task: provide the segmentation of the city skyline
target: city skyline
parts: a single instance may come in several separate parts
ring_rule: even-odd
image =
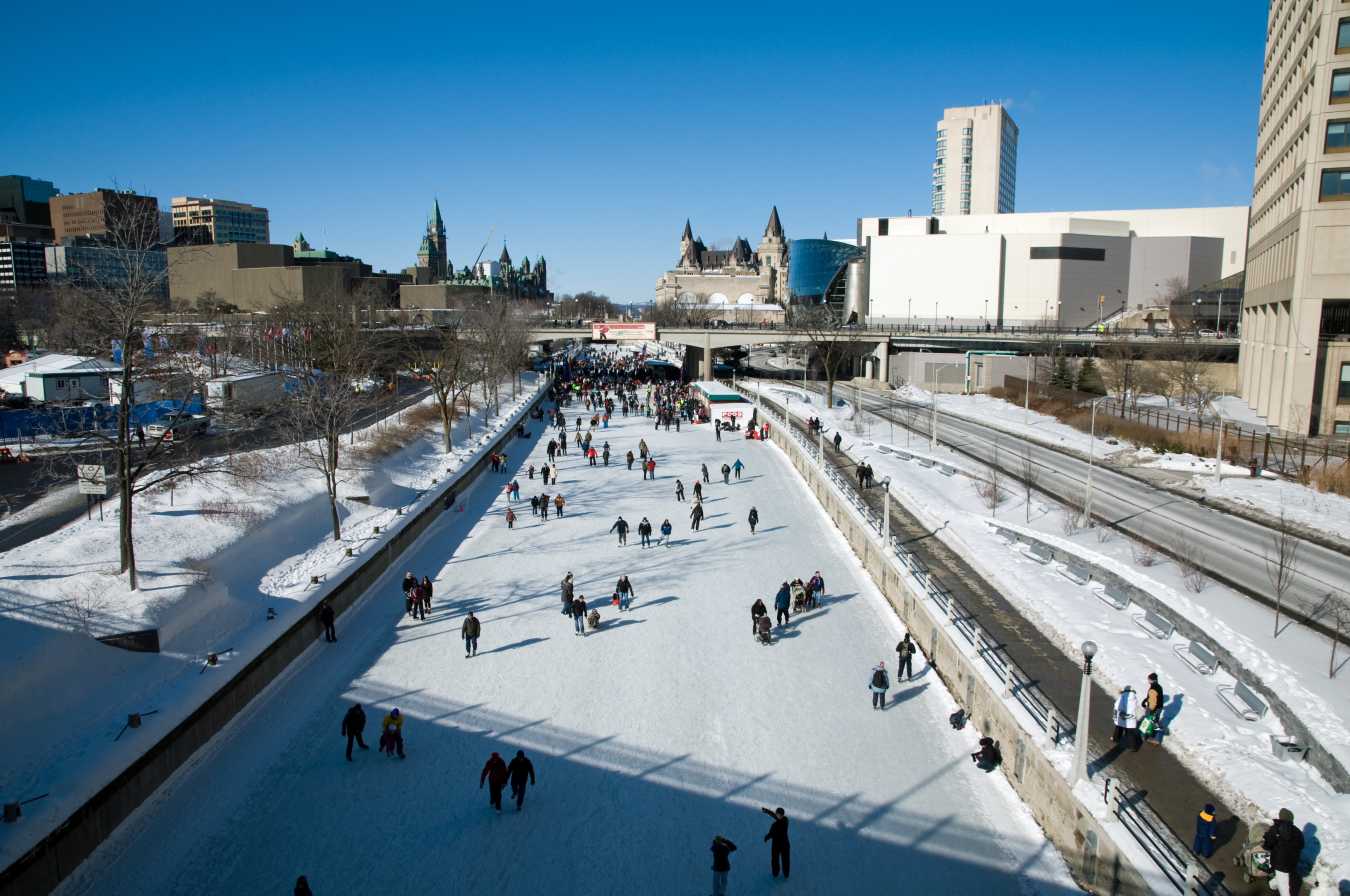
[[[1080,37],[1092,23],[1048,4],[971,46],[940,28],[938,12],[882,9],[843,23],[812,12],[727,11],[718,36],[681,26],[677,14],[526,13],[503,32],[492,10],[460,10],[453,17],[394,11],[389,31],[477,35],[424,46],[374,42],[353,58],[351,42],[363,38],[349,15],[288,28],[289,10],[269,10],[269,32],[257,34],[251,17],[234,11],[196,24],[183,13],[127,15],[91,6],[74,8],[87,26],[64,37],[70,51],[60,67],[34,45],[18,47],[16,60],[66,103],[21,103],[19,81],[10,80],[6,172],[52,180],[65,193],[119,185],[167,200],[178,194],[220,196],[269,208],[276,243],[304,230],[311,240],[393,272],[414,263],[431,200],[442,203],[451,262],[463,267],[486,242],[485,258],[497,256],[503,242],[547,255],[556,292],[596,289],[622,301],[650,301],[657,278],[675,262],[670,247],[684,218],[694,218],[709,246],[757,236],[765,206],[776,204],[795,236],[851,235],[858,216],[928,213],[934,126],[944,107],[1005,102],[1021,128],[1017,210],[1249,204],[1265,19],[1263,3],[1168,10],[1116,10],[1098,23],[1120,37],[1107,52]],[[134,38],[148,46],[164,46],[208,28],[213,44],[176,43],[210,55],[213,47],[240,47],[227,64],[172,78],[173,61],[132,54],[109,71],[102,56],[78,51]]]

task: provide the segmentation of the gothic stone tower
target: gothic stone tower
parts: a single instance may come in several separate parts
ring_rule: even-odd
[[[788,247],[775,205],[774,205],[757,252],[761,276],[766,275],[768,291],[767,301],[787,304]]]
[[[448,254],[445,229],[437,198],[434,202],[433,211],[427,222],[426,230],[418,254],[418,266],[429,268],[433,282],[445,279],[449,271]]]

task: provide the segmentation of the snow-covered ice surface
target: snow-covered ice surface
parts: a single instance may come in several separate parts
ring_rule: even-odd
[[[343,541],[333,542],[324,484],[316,472],[294,469],[284,448],[252,452],[264,461],[265,475],[245,489],[216,475],[181,485],[173,495],[146,493],[138,498],[135,535],[142,589],[132,593],[117,574],[117,514],[115,501],[108,501],[105,521],[80,519],[43,538],[6,552],[0,574],[0,743],[0,795],[8,802],[50,792],[48,797],[24,807],[23,823],[0,827],[0,867],[9,864],[137,758],[154,736],[171,729],[220,686],[224,672],[250,659],[325,593],[338,570],[360,562],[362,552],[380,543],[373,526],[397,524],[396,507],[410,505],[431,482],[481,449],[486,439],[480,411],[475,411],[471,440],[466,417],[456,425],[456,456],[443,455],[439,425],[378,462],[351,461],[338,494],[370,493],[370,504],[342,501]],[[158,627],[162,653],[134,653],[99,644],[80,630],[86,624],[95,634]],[[254,516],[242,519],[201,514],[202,504],[227,498],[245,504]],[[515,403],[503,385],[503,415],[491,421],[495,429],[536,393],[533,374]],[[117,737],[131,712],[150,713],[142,730]],[[218,669],[201,672],[204,654],[231,648]],[[357,448],[381,423],[355,434]],[[324,585],[310,587],[310,574],[324,575]],[[72,609],[72,600],[85,606],[83,618]],[[278,619],[267,621],[266,608],[274,607]]]
[[[900,426],[892,443],[887,424],[839,407],[821,415],[821,397],[814,396],[815,406],[801,403],[801,390],[792,388],[791,412],[802,417],[818,414],[840,424],[846,452],[873,465],[877,478],[892,477],[891,492],[935,525],[951,520],[939,535],[999,586],[1036,626],[1071,653],[1088,637],[1101,645],[1094,665],[1113,688],[1129,683],[1142,693],[1148,671],[1157,671],[1166,692],[1176,701],[1169,709],[1169,745],[1198,776],[1237,807],[1250,806],[1253,820],[1272,817],[1281,806],[1291,808],[1297,818],[1317,823],[1323,852],[1343,877],[1350,877],[1350,796],[1335,793],[1310,766],[1276,760],[1268,736],[1283,732],[1273,713],[1257,724],[1239,719],[1219,700],[1216,687],[1233,683],[1224,671],[1212,677],[1199,676],[1176,655],[1188,643],[1178,635],[1165,642],[1149,636],[1133,621],[1139,610],[1118,611],[1060,574],[1057,565],[1044,566],[1007,545],[986,522],[992,518],[971,477],[985,475],[983,465],[943,447],[935,457],[962,471],[956,479],[880,450],[895,447],[917,456],[929,456],[927,437],[908,438]],[[1328,676],[1329,644],[1325,638],[1294,625],[1272,640],[1273,616],[1267,608],[1212,581],[1199,594],[1187,590],[1182,573],[1171,560],[1143,568],[1136,563],[1130,541],[1116,534],[1101,542],[1089,529],[1064,536],[1059,507],[1041,496],[1033,496],[1029,525],[1020,484],[1005,480],[1007,494],[996,519],[1115,570],[1212,635],[1279,694],[1343,763],[1350,763],[1350,665],[1344,665],[1335,679]],[[767,390],[763,395],[782,402],[781,389]]]
[[[1000,774],[980,774],[969,761],[978,733],[952,731],[946,717],[956,706],[930,669],[891,689],[887,712],[870,708],[869,670],[880,659],[892,667],[900,623],[776,447],[730,439],[718,445],[707,427],[655,433],[646,420],[620,418],[596,436],[623,453],[645,437],[659,461],[655,483],[619,464],[590,469],[571,453],[555,489],[567,498],[566,518],[541,523],[520,503],[516,529],[507,530],[500,490],[490,479],[465,495],[466,513],[445,515],[338,625],[339,643],[319,644],[138,813],[66,883],[61,893],[282,893],[303,873],[319,893],[706,893],[714,833],[735,841],[730,886],[735,894],[773,891],[761,806],[784,806],[792,819],[794,893],[891,892],[899,880],[950,893],[1077,893],[1067,869]],[[794,619],[769,647],[751,640],[748,609],[756,595],[770,600],[780,580],[820,570],[829,594],[820,609]],[[406,762],[365,751],[346,764],[338,725],[350,700],[366,702],[372,746],[382,713],[397,705],[405,715]],[[491,812],[477,775],[491,750],[509,757],[523,747],[539,773],[521,814]],[[714,469],[738,456],[749,466],[742,482],[706,485],[704,530],[690,533],[686,505],[674,501],[675,477],[691,487],[702,461]],[[601,630],[579,638],[559,611],[558,582],[568,570],[604,620]],[[673,547],[617,547],[609,528],[619,513],[630,521],[671,519],[677,536]],[[405,617],[397,579],[406,568],[435,578],[435,601],[425,623]],[[471,608],[484,626],[478,657],[464,659],[458,627]],[[607,602],[618,574],[629,573],[639,597],[621,616]],[[761,512],[761,531],[752,537],[744,521],[751,504]],[[537,441],[528,463],[547,459]],[[521,475],[523,496],[540,488]]]

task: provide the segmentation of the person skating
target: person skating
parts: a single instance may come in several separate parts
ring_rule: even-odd
[[[1217,838],[1215,820],[1215,807],[1211,804],[1206,804],[1197,816],[1192,850],[1198,855],[1204,858],[1210,858],[1215,851]]]
[[[548,463],[541,466],[541,480],[546,486],[549,482],[551,473],[553,468]]]
[[[1137,729],[1138,719],[1138,699],[1132,687],[1127,684],[1120,692],[1116,700],[1113,711],[1114,732],[1111,738],[1113,743],[1119,743],[1128,731],[1128,739],[1132,744],[1135,751],[1139,749]]]
[[[305,875],[300,875],[297,879],[293,892],[293,896],[314,896],[310,888]]]
[[[527,476],[529,480],[533,480],[535,472],[535,466],[531,463],[528,467],[527,472]]]
[[[556,511],[556,515],[559,519],[563,518],[565,502],[564,496],[560,493],[554,497],[553,501]]]
[[[414,581],[412,588],[409,595],[412,606],[412,615],[414,619],[425,620],[425,612],[420,582]]]
[[[402,734],[403,718],[398,708],[394,708],[382,720],[380,746],[381,751],[392,757],[396,752],[400,759],[406,758],[404,750],[404,743]]]
[[[649,520],[644,516],[638,526],[638,531],[641,547],[646,548],[651,545],[652,526]]]
[[[573,574],[569,571],[565,576],[560,584],[560,588],[562,605],[562,615],[571,615],[571,606],[574,595],[574,591]]]
[[[704,511],[701,502],[696,501],[690,513],[691,525],[691,530],[696,531],[700,530],[701,522],[704,516]]]
[[[781,867],[783,879],[787,880],[790,875],[790,843],[788,833],[789,820],[783,808],[779,806],[775,811],[762,806],[761,811],[774,820],[763,839],[771,844],[771,872],[773,877],[777,878]]]
[[[732,466],[733,471],[736,479],[740,480],[745,466],[741,460],[737,459]]]
[[[872,693],[872,704],[874,709],[884,709],[886,702],[886,694],[890,684],[888,676],[882,661],[873,669],[869,684],[869,688]]]
[[[753,505],[749,512],[748,521],[749,526],[753,535],[755,532],[756,527],[759,521],[759,515],[757,509]]]
[[[630,449],[626,454],[626,458],[627,469],[631,471],[635,458],[634,454]]]
[[[776,622],[780,625],[786,624],[790,619],[791,591],[790,584],[784,581],[776,595],[774,601],[776,612]]]
[[[608,467],[611,455],[611,452],[607,442],[603,449],[602,454],[603,466]]]
[[[729,484],[731,468],[727,463],[723,463],[720,469],[721,474],[723,477],[724,485]]]
[[[635,597],[635,591],[628,576],[626,575],[621,575],[616,584],[616,592],[619,597],[618,607],[621,612],[629,609],[631,602]],[[649,523],[647,528],[651,529]]]
[[[490,804],[497,812],[501,812],[501,803],[502,791],[509,779],[509,772],[507,764],[495,750],[486,763],[480,774],[480,791],[485,780],[489,786]]]
[[[528,786],[535,786],[535,774],[533,765],[521,749],[507,766],[511,790],[511,795],[515,801],[517,812],[522,810],[528,780]]]
[[[730,869],[729,855],[737,849],[736,844],[718,834],[713,839],[711,846],[711,851],[713,855],[712,869],[713,877],[713,896],[727,896],[727,880]]]
[[[896,650],[898,658],[896,676],[897,683],[903,673],[907,682],[912,679],[912,659],[917,649],[908,632],[906,632],[902,639],[897,645]]]
[[[751,607],[752,627],[752,637],[757,633],[759,619],[767,616],[768,611],[762,599],[757,598]]]
[[[579,595],[572,601],[572,612],[574,623],[574,634],[585,636],[585,617],[587,609],[587,605],[583,595]]]
[[[716,420],[714,423],[714,429],[716,441],[720,442],[722,439],[722,426],[720,420]]]
[[[644,461],[646,460],[648,453],[648,446],[643,438],[639,443],[639,456]]]
[[[513,529],[516,516],[511,508],[506,508],[505,518],[509,529]]]
[[[701,470],[702,482],[706,484],[710,482],[709,473],[706,463],[701,464]]]
[[[646,462],[646,473],[647,477],[654,481],[655,477],[656,461],[654,456],[649,456]]]
[[[618,540],[618,544],[622,546],[626,545],[626,539],[629,528],[628,523],[621,515],[611,527],[610,533],[617,533]]]
[[[818,569],[807,583],[807,605],[814,608],[818,605],[820,597],[822,596],[825,589],[825,584],[819,570]]]
[[[366,717],[363,707],[359,704],[353,704],[347,711],[342,721],[341,734],[347,738],[346,753],[346,761],[352,761],[352,746],[354,741],[363,750],[369,749],[363,739],[363,733],[366,722]]]
[[[673,527],[668,518],[663,520],[660,530],[662,543],[669,548],[671,545],[671,536],[673,531]]]
[[[430,610],[433,593],[433,584],[428,576],[423,576],[420,583],[424,604],[427,610]]]
[[[537,495],[531,497],[530,501],[532,510],[532,515],[537,516],[539,515],[539,498]]]
[[[320,621],[324,629],[324,637],[327,642],[336,642],[337,639],[334,626],[335,620],[335,614],[330,601],[325,601],[320,604],[319,617]]]
[[[685,499],[685,490],[682,482],[677,478],[675,485],[675,494],[677,502],[683,502]]]
[[[1293,813],[1286,808],[1281,808],[1272,826],[1264,835],[1262,845],[1269,851],[1271,868],[1273,875],[1269,888],[1278,891],[1281,896],[1289,896],[1293,892],[1291,888],[1291,877],[1297,870],[1305,843],[1303,833],[1293,824],[1294,818]]]
[[[411,571],[407,571],[402,581],[402,590],[405,597],[406,607],[408,615],[413,615],[413,607],[412,590],[416,585],[418,580]]]
[[[466,658],[476,654],[478,641],[481,630],[481,623],[471,610],[461,625],[461,634],[465,644]]]

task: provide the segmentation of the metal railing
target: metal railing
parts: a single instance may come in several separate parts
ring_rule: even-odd
[[[1179,838],[1149,805],[1143,791],[1124,787],[1113,778],[1105,777],[1103,781],[1103,799],[1114,816],[1148,854],[1169,882],[1182,894],[1204,896],[1231,896],[1231,892],[1223,882],[1207,872],[1204,864]]]

